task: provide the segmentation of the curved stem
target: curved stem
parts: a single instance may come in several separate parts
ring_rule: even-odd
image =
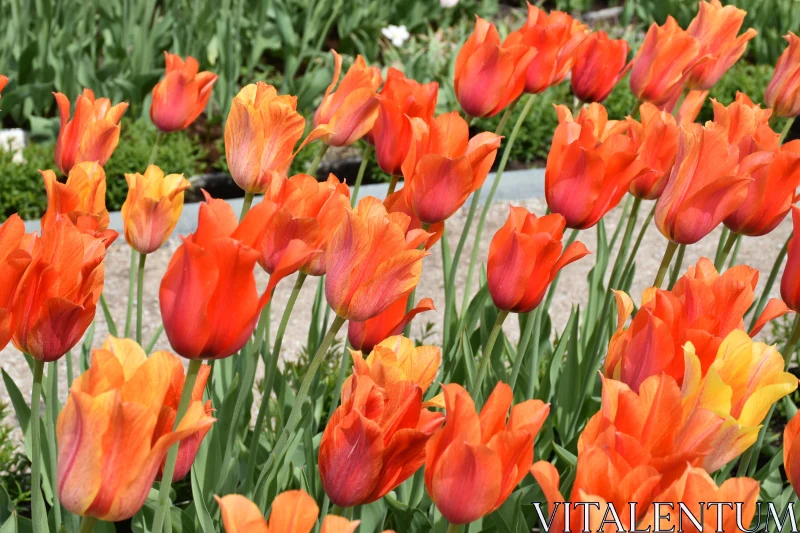
[[[653,285],[656,288],[660,288],[665,277],[674,255],[678,247],[678,244],[669,240],[655,279]]]
[[[241,222],[250,209],[254,198],[254,193],[250,192],[246,192],[243,201],[242,208],[240,214],[239,221]]]
[[[491,354],[502,327],[502,325],[509,313],[508,311],[500,310],[491,331],[485,348],[483,352],[476,381],[474,387],[475,395],[479,397],[482,385],[488,370]]]
[[[41,491],[41,471],[42,467],[41,454],[40,413],[40,403],[43,373],[45,363],[34,358],[32,395],[31,402],[30,426],[32,445],[31,486],[32,523],[34,533],[44,533],[41,527],[46,520],[46,512],[43,497]]]
[[[161,533],[165,519],[169,512],[169,496],[179,447],[179,443],[175,443],[169,450],[166,461],[159,490],[157,504],[153,524],[152,533]],[[192,393],[198,373],[202,365],[202,359],[195,359],[190,360],[179,403],[173,428],[173,430],[177,429],[189,406]]]
[[[464,286],[464,294],[461,308],[464,309],[468,303],[471,289],[472,276],[476,266],[478,253],[479,253],[481,236],[488,212],[506,166],[516,138],[524,122],[532,107],[535,100],[534,95],[528,95],[527,100],[513,128],[503,152],[499,166],[490,190],[483,207],[476,231],[473,244],[473,248],[467,273],[466,282]]]
[[[126,316],[124,332],[124,337],[129,338],[131,333],[133,312],[133,306],[135,295],[135,284],[137,264],[137,253],[135,249],[131,248],[131,255],[129,271],[128,297],[127,301]]]
[[[96,518],[89,516],[84,516],[81,521],[80,526],[79,533],[91,533],[93,530],[96,522]]]
[[[623,270],[622,276],[620,280],[621,282],[628,278],[635,264],[636,256],[649,226],[654,216],[655,209],[655,205],[653,205],[642,226]]]
[[[366,152],[362,156],[362,160],[360,165],[358,171],[352,192],[351,201],[351,206],[355,206],[358,199],[358,195],[360,188],[365,172],[367,166],[369,162]]]
[[[100,300],[101,307],[107,324],[107,328],[109,333],[114,336],[118,336],[116,325],[114,321],[107,303],[104,293],[101,293]]]
[[[715,261],[715,267],[717,271],[721,271],[724,266],[730,252],[736,242],[740,238],[740,234],[735,232],[731,231],[728,236],[718,256]]]
[[[780,136],[780,143],[783,143],[791,128],[794,122],[796,117],[791,117],[787,119],[783,129],[782,130]]]
[[[392,175],[388,190],[387,191],[386,195],[387,197],[393,193],[395,192],[396,187],[398,183],[399,177],[395,175]]]
[[[139,258],[137,280],[137,311],[136,334],[136,342],[141,345],[142,341],[143,313],[143,289],[145,265],[147,255],[140,253]]]
[[[256,464],[258,441],[268,415],[270,397],[274,383],[284,335],[292,312],[300,291],[307,277],[305,273],[300,273],[293,288],[283,313],[275,338],[273,348],[270,354],[268,364],[265,370],[264,390],[250,442],[248,462],[247,464],[244,485],[245,490],[251,486]]]
[[[317,170],[325,154],[329,148],[329,144],[321,143],[320,149],[315,157],[312,161],[307,170],[306,173],[314,177]]]
[[[512,372],[509,381],[509,385],[513,392],[521,368],[521,364],[530,343],[530,339],[533,333],[535,324],[538,319],[539,307],[528,313],[528,314],[524,329],[521,334],[520,341],[517,348],[517,353],[512,368]]]
[[[148,161],[146,168],[154,164],[157,158],[161,141],[163,136],[163,131],[157,131]]]
[[[677,281],[680,275],[685,254],[686,248],[686,244],[681,244],[678,249],[677,256],[670,275],[668,287],[667,287],[670,291]]]

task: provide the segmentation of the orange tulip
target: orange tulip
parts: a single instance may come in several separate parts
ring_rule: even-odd
[[[414,231],[422,228],[422,222],[414,213],[408,203],[408,199],[404,191],[400,190],[387,195],[383,202],[388,213],[394,213],[396,212],[403,213],[409,216],[411,220],[409,225],[407,231]],[[430,234],[424,245],[424,250],[429,250],[440,240],[443,235],[445,227],[445,221],[430,224],[427,230]]]
[[[25,233],[25,226],[19,215],[13,213],[0,227],[0,349],[5,348],[11,338],[20,316],[12,314],[13,295],[19,287],[19,282],[31,261],[31,255],[23,248],[28,237]]]
[[[476,412],[473,401],[465,389],[456,384],[443,385],[446,407],[446,424],[432,436],[426,446],[425,484],[429,495],[441,513],[450,523],[465,524],[481,518],[499,508],[527,473],[532,463],[534,441],[549,412],[550,406],[538,400],[528,400],[511,408],[513,394],[509,385],[499,382],[479,413]],[[512,411],[507,422],[505,418],[510,407]]]
[[[94,93],[88,89],[84,89],[83,93],[77,98],[74,117],[70,121],[70,101],[63,93],[54,93],[60,116],[60,128],[55,150],[55,165],[66,175],[76,164],[84,162],[96,162],[102,166],[109,160],[119,141],[120,131],[119,121],[129,105],[123,102],[112,107],[108,98],[95,99]]]
[[[590,253],[582,242],[573,242],[564,251],[562,242],[565,225],[565,219],[559,214],[546,215],[540,218],[521,207],[511,206],[509,216],[505,224],[493,237],[490,245],[487,272],[489,292],[496,307],[502,310],[523,313],[531,311],[539,305],[548,287],[562,268]]]
[[[93,161],[76,164],[70,171],[66,183],[60,183],[52,170],[40,171],[44,181],[48,199],[48,207],[41,220],[42,231],[47,232],[59,218],[68,218],[81,232],[102,240],[107,249],[118,236],[117,232],[109,229],[109,214],[105,206],[106,186],[106,176],[102,167]]]
[[[243,496],[236,494],[223,497],[215,497],[221,509],[222,519],[226,533],[310,533],[316,524],[319,509],[313,498],[302,490],[291,490],[279,494],[273,501],[269,521],[265,520],[257,505]],[[320,533],[353,533],[361,521],[350,521],[343,517],[331,514],[325,516],[320,528]]]
[[[647,200],[657,199],[663,191],[674,164],[678,148],[679,127],[674,117],[668,112],[659,110],[655,105],[645,102],[639,106],[641,122],[630,120],[631,125],[630,134],[638,148],[638,160],[645,166],[645,170],[634,179],[629,188],[629,192],[635,197]]]
[[[103,289],[105,248],[102,241],[82,233],[66,218],[58,217],[53,224],[44,229],[41,237],[33,237],[25,242],[25,249],[31,256],[30,264],[21,278],[12,298],[11,313],[17,321],[12,340],[17,349],[36,359],[47,362],[57,360],[76,345],[94,318],[96,306]]]
[[[427,253],[417,249],[430,235],[423,230],[407,231],[410,218],[402,213],[387,213],[382,203],[374,197],[364,197],[355,210],[347,213],[347,217],[335,232],[325,252],[327,271],[325,289],[328,304],[340,317],[359,322],[363,322],[380,314],[396,301],[409,295],[418,283],[421,272],[423,258]]]
[[[482,186],[494,161],[502,138],[494,133],[482,132],[470,139],[468,124],[456,111],[435,118],[428,124],[421,124],[415,135],[415,140],[402,166],[405,185],[403,189],[407,203],[413,212],[423,223],[432,224],[442,222],[454,214],[466,201],[470,194]]]
[[[421,84],[412,79],[407,78],[398,69],[390,68],[385,83],[378,97],[379,105],[379,113],[370,134],[375,146],[377,161],[380,168],[388,174],[395,176],[401,175],[401,166],[414,139],[414,132],[411,119],[417,117],[429,123],[433,118],[438,94],[438,82]]]
[[[492,23],[476,16],[476,24],[473,33],[462,46],[456,58],[454,85],[457,100],[467,115],[474,117],[487,117],[496,115],[520,96],[524,90],[528,68],[537,52],[534,48],[520,43],[501,43],[497,29]]]
[[[762,109],[743,93],[737,92],[734,102],[726,106],[713,99],[714,122],[720,125],[726,130],[729,144],[737,146],[739,150],[739,161],[741,162],[748,156],[759,151],[768,151],[773,152],[780,149],[780,135],[772,130],[768,123],[773,112],[769,109]]]
[[[737,36],[748,12],[733,5],[722,6],[720,0],[700,0],[698,13],[687,28],[687,33],[696,38],[700,44],[699,55],[708,59],[690,68],[686,82],[690,89],[707,90],[717,83],[722,76],[743,54],[749,40],[756,36],[758,32],[751,28]]]
[[[747,175],[737,174],[739,150],[736,146],[728,144],[726,128],[714,123],[708,123],[705,127],[698,124],[691,124],[681,127],[678,151],[673,169],[666,186],[656,205],[655,220],[657,227],[666,238],[678,244],[694,244],[710,233],[715,227],[740,206],[746,197],[750,179]]]
[[[709,91],[691,90],[686,92],[676,115],[676,117],[678,124],[684,125],[695,122],[709,94]]]
[[[777,116],[784,117],[795,117],[800,115],[800,37],[791,32],[785,37],[789,44],[777,61],[773,76],[766,89],[764,97],[767,105],[771,107]]]
[[[319,126],[312,131],[298,148],[294,150],[304,131],[305,119],[296,110],[297,96],[279,96],[274,86],[261,82],[244,87],[233,100],[231,110],[225,125],[225,144],[226,158],[232,177],[239,187],[248,193],[257,194],[265,193],[276,176],[285,177],[296,153],[308,143],[333,132],[326,126]]]
[[[314,126],[326,125],[333,133],[324,140],[329,146],[349,146],[364,137],[372,128],[378,116],[378,100],[376,92],[382,81],[380,70],[376,67],[368,67],[363,57],[359,55],[334,91],[340,76],[343,58],[334,49],[334,71],[332,81],[314,115]]]
[[[185,129],[195,121],[204,110],[210,97],[213,86],[219,76],[207,71],[199,72],[199,63],[195,58],[187,56],[185,60],[176,54],[170,54],[165,51],[165,76],[153,87],[150,114],[153,124],[160,130],[167,133]]]
[[[376,501],[414,474],[425,463],[425,444],[433,433],[441,426],[443,415],[425,409],[423,394],[437,373],[441,356],[440,349],[433,347],[414,348],[412,341],[403,337],[393,337],[378,345],[365,362],[360,352],[351,352],[354,360],[354,372],[342,386],[341,402],[326,426],[319,448],[319,471],[323,487],[332,502],[342,508]]]
[[[0,92],[2,92],[6,86],[9,80],[8,77],[4,76],[5,75],[0,75]]]
[[[394,335],[399,335],[415,316],[421,313],[435,309],[432,298],[422,298],[415,307],[407,311],[408,297],[404,297],[394,302],[386,310],[374,317],[363,322],[349,321],[348,326],[348,339],[352,347],[357,350],[370,351],[376,345],[385,339]]]
[[[643,165],[637,161],[637,147],[629,136],[622,133],[627,124],[608,121],[606,112],[602,105],[598,104],[583,109],[574,122],[570,112],[563,106],[556,106],[560,122],[555,132],[547,161],[545,177],[545,192],[548,205],[553,212],[561,214],[566,220],[566,227],[585,229],[593,226],[610,210],[618,204],[629,188],[631,183],[643,170]]]
[[[743,318],[755,299],[755,290],[758,280],[758,271],[745,265],[737,265],[719,274],[709,259],[701,257],[696,266],[689,267],[687,273],[678,280],[671,291],[649,288],[643,295],[642,304],[628,328],[623,328],[633,309],[633,303],[625,293],[616,292],[619,314],[617,330],[610,342],[605,367],[605,375],[622,381],[636,391],[647,377],[664,372],[673,377],[679,384],[683,383],[685,368],[684,346],[688,342],[693,343],[704,376],[714,360],[723,339],[734,330],[745,328]],[[750,334],[754,336],[769,321],[790,311],[778,299],[769,302]]]
[[[584,38],[576,49],[571,81],[572,91],[578,99],[584,102],[602,102],[611,92],[616,84],[627,72],[631,67],[631,63],[626,62],[630,45],[623,39],[615,40],[609,39],[604,30],[590,34]]]
[[[102,349],[93,351],[90,368],[73,382],[66,405],[59,415],[57,425],[58,449],[58,493],[61,504],[72,513],[112,521],[124,520],[134,515],[144,504],[158,470],[171,446],[180,441],[182,453],[186,451],[185,443],[207,433],[214,420],[202,400],[194,399],[175,431],[164,426],[171,409],[166,403],[167,398],[177,393],[171,389],[183,382],[183,368],[178,357],[162,350],[148,357],[135,341],[110,338]]]
[[[142,254],[149,254],[160,248],[167,240],[177,224],[181,214],[184,202],[184,193],[192,184],[181,174],[171,174],[166,176],[158,166],[150,165],[143,174],[125,174],[129,189],[121,210],[126,241],[133,249]]]
[[[566,77],[572,67],[575,56],[575,50],[586,35],[586,26],[566,13],[552,10],[549,15],[536,6],[528,3],[528,14],[526,23],[522,28],[510,34],[504,42],[505,46],[523,44],[536,51],[526,73],[525,92],[535,94],[541,93],[549,87],[561,83]]]
[[[254,275],[254,268],[260,253],[233,237],[237,227],[237,218],[230,206],[225,201],[213,199],[206,195],[206,203],[201,203],[197,231],[185,239],[173,255],[161,283],[159,297],[165,332],[174,350],[183,357],[190,359],[217,359],[227,357],[239,351],[251,336],[261,311],[268,301],[275,285],[288,273],[296,270],[296,265],[290,259],[272,274],[268,286],[259,298]]]
[[[781,287],[781,297],[788,307],[796,312],[800,312],[800,245],[797,243],[800,238],[800,207],[792,206],[792,217],[794,233],[789,242],[787,255],[788,259],[782,276]]]
[[[259,252],[259,263],[269,274],[286,267],[287,261],[294,262],[294,269],[313,275],[323,275],[327,268],[322,254],[333,234],[350,209],[348,187],[331,174],[326,182],[319,182],[313,177],[303,174],[298,174],[283,182],[281,189],[274,192],[271,199],[265,199],[249,211],[233,236]]]
[[[663,26],[653,23],[648,30],[645,39],[634,58],[630,79],[630,88],[640,101],[646,101],[670,112],[675,106],[683,90],[685,80],[690,70],[700,59],[700,41],[681,28],[673,17],[669,16]]]
[[[800,481],[800,445],[800,441],[796,442],[798,433],[800,433],[800,414],[795,414],[785,427],[783,437],[783,448],[784,466],[787,478],[797,494]]]

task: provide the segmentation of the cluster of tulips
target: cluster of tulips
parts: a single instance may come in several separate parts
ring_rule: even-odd
[[[61,124],[53,162],[67,180],[48,169],[41,172],[49,203],[38,234],[28,234],[16,214],[0,226],[0,346],[11,342],[32,363],[33,393],[25,436],[30,447],[33,531],[91,531],[98,521],[127,521],[152,498],[155,507],[141,521],[144,532],[172,530],[172,482],[189,476],[196,499],[201,481],[194,465],[203,456],[206,477],[219,476],[217,507],[201,499],[192,504],[204,533],[216,530],[211,518],[220,517],[226,532],[354,532],[353,510],[386,497],[396,510],[412,513],[426,495],[454,532],[499,510],[524,481],[555,505],[570,486],[569,502],[615,503],[617,530],[658,524],[649,502],[680,502],[697,512],[706,501],[743,502],[745,527],[755,516],[760,484],[753,477],[775,405],[798,388],[798,379],[785,370],[800,338],[798,319],[782,351],[752,339],[770,320],[800,310],[800,244],[792,237],[780,252],[766,287],[757,298],[758,270],[731,261],[741,237],[768,235],[792,211],[795,233],[800,232],[800,208],[793,205],[800,180],[800,141],[782,142],[800,107],[800,38],[792,34],[766,91],[766,109],[740,93],[729,106],[713,101],[714,121],[694,123],[709,90],[743,53],[755,30],[739,34],[746,12],[715,0],[701,0],[697,16],[685,31],[672,19],[652,27],[630,63],[628,43],[591,30],[570,16],[529,6],[527,23],[501,40],[495,25],[480,18],[455,60],[455,93],[463,111],[435,115],[438,84],[421,84],[390,68],[385,78],[359,56],[342,77],[342,57],[334,51],[334,75],[308,128],[292,97],[262,82],[245,86],[233,100],[225,128],[225,151],[232,178],[246,193],[241,214],[206,193],[193,234],[181,238],[159,287],[160,319],[172,350],[149,353],[142,339],[142,288],[146,257],[165,244],[180,218],[188,180],[152,165],[126,177],[130,189],[122,210],[125,239],[132,251],[130,296],[136,295],[136,319],[130,301],[124,331],[118,331],[103,298],[105,252],[118,236],[109,226],[104,166],[119,142],[120,120],[127,108],[85,90],[74,104],[56,92]],[[478,246],[469,262],[463,307],[455,305],[455,274],[485,180],[504,141],[504,152],[476,231],[476,245],[510,149],[535,95],[569,78],[579,106],[560,106],[544,177],[548,214],[539,217],[516,205],[491,241],[480,298],[469,302]],[[574,312],[566,329],[581,333],[558,345],[545,380],[561,388],[555,392],[539,382],[543,325],[561,270],[590,253],[576,236],[594,226],[605,240],[603,217],[626,197],[624,232],[606,284],[607,257],[591,272],[587,310],[581,324]],[[308,276],[317,277],[333,317],[316,343],[288,412],[269,414],[284,332],[298,294]],[[153,90],[150,117],[164,134],[187,128],[203,112],[217,78],[192,59],[166,54],[166,74]],[[351,145],[362,139],[373,145],[379,167],[392,177],[386,198],[357,198],[364,164],[353,189],[332,175],[322,182],[313,177],[327,148]],[[427,250],[441,240],[444,258],[445,318],[441,346],[417,345],[407,337],[412,318],[435,307],[431,298],[415,299]],[[346,321],[350,348],[321,437],[306,434],[307,403],[335,337]],[[629,287],[641,238],[652,219],[668,243],[657,275],[637,309],[623,288]],[[92,354],[86,370],[72,380],[72,351],[93,321],[100,303],[112,335]],[[625,119],[611,120],[601,102],[627,73],[640,105]],[[325,495],[323,504],[279,473],[303,440],[306,476],[318,479]],[[267,345],[271,297],[278,282],[292,274],[297,278],[271,351]],[[684,250],[722,224],[725,228],[714,260],[703,258],[681,275]],[[786,425],[783,458],[788,481],[800,484],[800,417]],[[611,524],[599,511],[553,519],[556,533]],[[263,394],[252,430],[244,410],[262,354],[265,366]],[[451,254],[444,223],[473,196],[455,254]],[[483,324],[479,351],[471,351],[473,311],[491,298],[493,323]],[[521,316],[522,334],[516,351],[501,340],[503,322],[511,312]],[[287,175],[296,153],[313,143],[320,148],[307,174]],[[59,406],[55,362],[66,356],[71,389],[63,409]],[[221,405],[212,402],[210,391],[233,368],[239,376]],[[470,134],[470,120],[505,113],[496,131]],[[276,416],[282,417],[266,456],[255,451]],[[518,101],[525,103],[508,140],[500,135]],[[734,528],[733,518],[708,512],[707,527]],[[785,257],[780,299],[768,299]],[[251,440],[239,442],[237,424],[244,415]],[[256,284],[256,264],[270,276],[262,292]],[[644,201],[655,203],[642,225],[637,216]],[[46,419],[39,418],[46,362]],[[773,130],[775,116],[788,118],[782,134]],[[555,465],[572,464],[565,483]],[[728,478],[737,459],[739,477]]]

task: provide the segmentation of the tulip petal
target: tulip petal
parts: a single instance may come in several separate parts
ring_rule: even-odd
[[[222,498],[215,496],[221,511],[222,519],[226,533],[269,533],[269,529],[266,522],[257,505],[242,495],[232,494]]]

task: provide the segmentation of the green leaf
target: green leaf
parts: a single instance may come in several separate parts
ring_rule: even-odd
[[[196,473],[195,469],[193,466],[191,473],[192,496],[194,501],[195,511],[203,533],[215,533],[216,530],[214,526],[212,518],[208,511]]]
[[[577,457],[573,454],[555,442],[552,442],[556,455],[568,463],[573,466],[577,466]]]

